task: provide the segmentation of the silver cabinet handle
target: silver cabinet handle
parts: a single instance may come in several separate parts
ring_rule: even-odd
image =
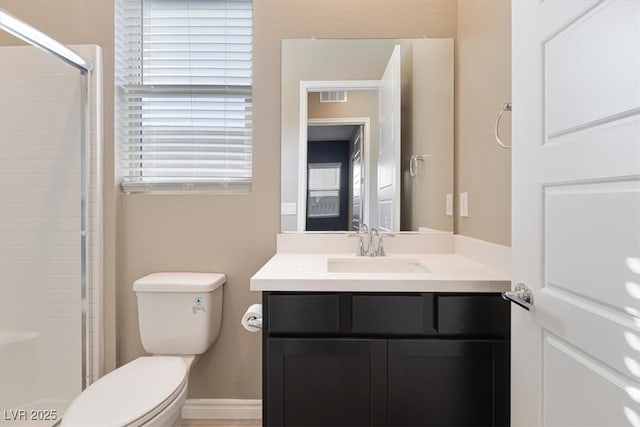
[[[502,299],[512,302],[529,311],[529,310],[533,309],[533,304],[534,302],[532,290],[524,283],[518,283],[513,291],[507,291],[502,293]]]

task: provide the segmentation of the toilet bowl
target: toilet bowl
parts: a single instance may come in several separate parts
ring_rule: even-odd
[[[155,273],[137,280],[134,284],[138,302],[140,332],[144,348],[153,355],[138,358],[122,366],[93,383],[74,400],[65,413],[61,423],[61,427],[171,427],[179,420],[182,408],[187,396],[189,372],[198,355],[206,351],[217,337],[221,326],[222,285],[226,280],[225,274],[205,273]]]

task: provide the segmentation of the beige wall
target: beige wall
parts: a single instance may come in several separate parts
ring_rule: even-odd
[[[454,113],[454,39],[424,39],[412,42],[412,62],[406,67],[412,71],[411,86],[402,94],[408,101],[403,100],[402,123],[402,170],[403,174],[402,217],[401,230],[417,231],[421,227],[443,231],[453,232],[453,218],[446,215],[446,193],[453,193]],[[425,155],[424,161],[417,161],[416,176],[410,177],[410,160],[412,155]]]
[[[500,148],[494,139],[494,124],[496,116],[503,104],[511,99],[510,2],[506,0],[460,0],[458,4],[458,31],[456,55],[456,129],[455,169],[456,173],[456,195],[462,192],[469,192],[469,218],[460,218],[457,214],[455,227],[456,233],[504,245],[511,245],[511,151]],[[506,143],[510,144],[510,113],[506,113],[501,124],[501,134]]]
[[[33,26],[64,44],[96,44],[102,47],[104,84],[103,88],[104,140],[103,164],[104,168],[104,263],[103,292],[105,323],[105,343],[104,366],[108,371],[116,366],[115,353],[115,313],[116,309],[115,288],[115,261],[114,252],[116,235],[115,231],[115,203],[113,155],[113,0],[25,0],[21,1],[9,0],[0,0],[0,8]],[[14,45],[23,43],[0,30],[0,45]]]
[[[308,95],[308,118],[313,119],[340,118],[367,117],[371,118],[372,127],[377,126],[378,104],[378,95],[377,91],[370,90],[368,91],[349,91],[347,94],[347,102],[320,102],[320,92],[310,92]]]

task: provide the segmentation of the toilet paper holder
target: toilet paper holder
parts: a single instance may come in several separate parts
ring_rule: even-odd
[[[257,332],[263,330],[263,319],[262,304],[252,304],[246,311],[242,317],[240,322],[243,328],[250,332]]]
[[[247,319],[247,325],[261,329],[263,328],[263,318],[261,317],[252,316]]]

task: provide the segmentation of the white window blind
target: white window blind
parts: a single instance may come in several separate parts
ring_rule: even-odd
[[[341,163],[310,163],[308,166],[308,185],[307,218],[319,218],[338,217],[340,206],[340,189]]]
[[[118,0],[116,60],[117,104],[120,164],[123,190],[134,192],[200,190],[243,190],[251,187],[252,98],[251,94],[252,30],[252,0]]]

